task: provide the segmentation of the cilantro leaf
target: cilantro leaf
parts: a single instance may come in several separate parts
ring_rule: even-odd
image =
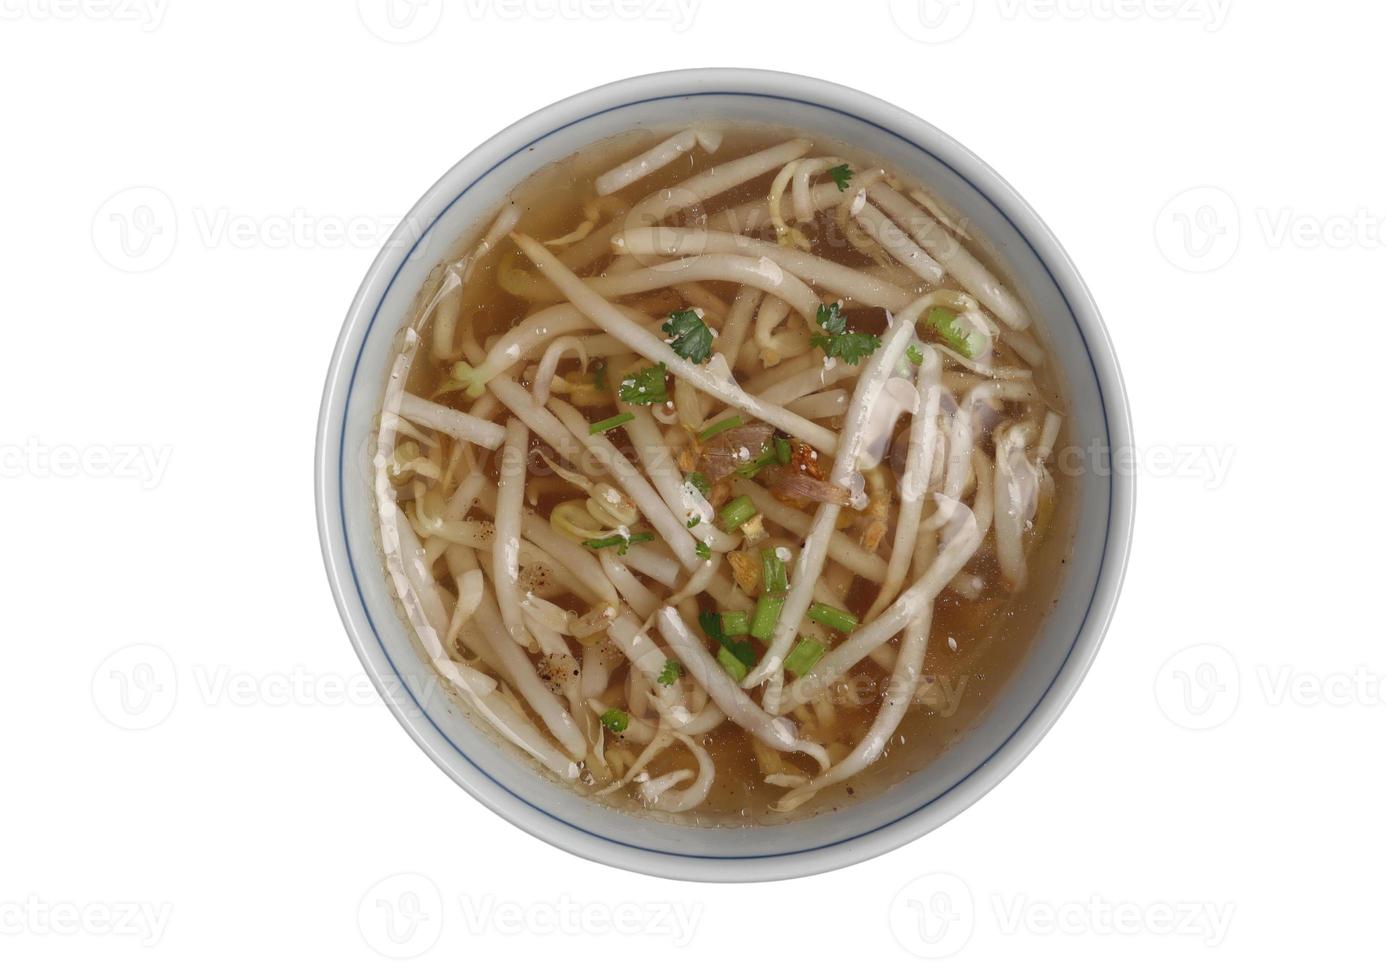
[[[657,678],[658,683],[663,686],[672,686],[684,672],[682,665],[677,660],[667,659],[660,673]]]
[[[848,164],[844,163],[827,170],[827,174],[834,182],[839,191],[845,191],[849,183],[854,176],[853,172]]]
[[[955,311],[941,307],[933,307],[926,316],[926,325],[934,330],[945,344],[965,357],[973,357],[970,338],[966,331],[956,324],[958,315]]]
[[[667,398],[667,392],[665,368],[662,364],[657,364],[624,376],[619,386],[617,396],[620,401],[630,404],[646,405],[663,403]]]
[[[599,716],[600,723],[609,731],[619,734],[627,729],[629,722],[629,717],[628,713],[618,708],[610,708]]]
[[[705,634],[734,656],[740,662],[748,667],[754,666],[757,661],[757,657],[752,646],[748,642],[734,639],[726,635],[722,628],[720,616],[715,612],[703,611],[698,614],[698,621]]]
[[[839,303],[835,302],[830,305],[819,305],[816,315],[816,323],[830,334],[841,334],[847,329],[847,321]]]
[[[711,330],[694,309],[677,310],[670,315],[661,328],[664,333],[672,338],[670,346],[680,356],[695,363],[702,363],[711,357],[713,338]]]
[[[820,304],[816,316],[817,323],[824,328],[825,333],[815,334],[811,339],[811,344],[824,350],[826,358],[839,358],[854,366],[863,358],[879,348],[880,340],[877,336],[848,331],[846,318],[839,303],[828,305]]]
[[[824,350],[826,356],[830,358],[840,358],[849,364],[856,365],[862,357],[868,356],[879,347],[880,339],[874,335],[850,332],[840,335],[818,334],[811,338],[811,344]]]

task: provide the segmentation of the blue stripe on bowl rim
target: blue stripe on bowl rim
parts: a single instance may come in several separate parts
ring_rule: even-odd
[[[623,102],[587,114],[553,128],[518,147],[484,170],[441,209],[401,258],[379,298],[357,350],[339,419],[341,426],[337,460],[338,506],[348,564],[358,601],[380,649],[396,677],[422,715],[457,755],[507,794],[552,821],[600,841],[630,850],[691,861],[767,861],[833,849],[866,838],[911,818],[969,781],[1010,743],[1048,697],[1050,691],[1064,671],[1086,627],[1105,569],[1111,535],[1116,488],[1114,472],[1108,475],[1107,513],[1101,556],[1094,580],[1093,592],[1069,648],[1051,680],[1015,729],[980,763],[948,787],[915,808],[876,827],[835,841],[790,851],[756,854],[722,855],[699,854],[646,847],[603,835],[564,819],[540,807],[485,770],[463,751],[428,713],[404,681],[375,624],[363,592],[347,526],[345,499],[346,422],[364,350],[386,297],[416,249],[446,212],[492,171],[532,146],[563,130],[608,113],[647,104],[677,99],[732,96],[797,104],[839,115],[869,126],[914,148],[944,166],[988,202],[1024,242],[1051,280],[1076,326],[1096,382],[1107,446],[1111,446],[1111,431],[1104,388],[1080,321],[1066,293],[1038,249],[1007,212],[975,182],[931,150],[903,134],[864,116],[808,99],[751,91],[724,90],[681,92]]]

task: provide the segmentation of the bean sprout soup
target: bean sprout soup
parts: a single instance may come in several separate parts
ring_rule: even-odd
[[[700,122],[678,132],[635,131],[590,147],[524,180],[429,276],[401,333],[380,416],[372,467],[386,569],[420,652],[470,719],[550,777],[597,801],[667,820],[718,826],[779,823],[847,806],[926,767],[981,718],[1025,656],[1061,588],[1077,486],[1056,467],[1067,431],[1063,390],[1039,324],[984,240],[916,178],[865,151],[795,131]]]

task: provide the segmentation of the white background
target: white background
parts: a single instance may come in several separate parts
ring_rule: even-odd
[[[601,976],[813,969],[816,974],[1167,976],[1363,972],[1380,954],[1382,664],[1380,574],[1383,152],[1380,59],[1386,15],[1374,5],[1194,0],[963,0],[917,3],[543,0],[402,4],[392,30],[381,5],[2,0],[0,42],[4,143],[0,166],[4,542],[5,671],[0,696],[5,793],[0,811],[0,970],[9,976],[335,975]],[[1058,233],[1103,308],[1126,374],[1141,453],[1137,535],[1125,592],[1104,650],[1066,715],[1028,760],[981,803],[929,837],[861,866],[790,884],[720,887],[655,880],[586,863],[529,838],[476,805],[413,746],[364,680],[324,584],[313,514],[310,459],[321,380],[347,303],[391,225],[458,157],[519,116],[572,92],[629,74],[705,64],[761,66],[820,75],[891,99],[961,139],[1011,181]]]

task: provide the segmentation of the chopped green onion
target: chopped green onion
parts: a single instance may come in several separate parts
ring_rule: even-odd
[[[754,478],[764,467],[775,464],[786,465],[790,462],[792,455],[792,449],[788,440],[777,436],[772,441],[757,458],[737,468],[735,472],[741,477],[749,479]]]
[[[584,547],[594,550],[615,546],[619,555],[625,555],[630,544],[646,542],[654,540],[654,534],[645,532],[628,535],[617,534],[602,538],[590,539],[583,542]]]
[[[693,486],[704,498],[710,497],[711,491],[711,486],[709,481],[705,474],[696,471],[690,473],[686,478],[686,482]]]
[[[851,613],[820,602],[815,602],[810,606],[807,614],[809,618],[841,633],[848,633],[855,629],[858,624],[857,618]]]
[[[773,446],[771,446],[755,459],[738,467],[735,471],[738,476],[749,479],[754,478],[765,466],[773,464],[777,460]]]
[[[703,611],[698,614],[698,621],[705,634],[744,666],[749,668],[756,663],[757,657],[752,646],[748,642],[731,638],[723,630],[720,617],[716,612]]]
[[[798,677],[804,676],[818,661],[824,653],[824,645],[819,641],[810,637],[803,637],[784,660],[784,669]]]
[[[621,733],[627,729],[629,722],[629,715],[624,711],[618,708],[611,708],[600,714],[600,722],[605,728],[614,733]]]
[[[711,550],[709,545],[703,541],[698,541],[695,546],[695,553],[699,559],[708,560],[711,558]]]
[[[776,595],[764,592],[758,597],[750,627],[750,635],[764,642],[769,641],[772,636],[785,602],[785,596],[781,594]]]
[[[750,623],[749,614],[744,611],[734,611],[721,613],[721,621],[722,631],[729,636],[743,636],[748,634],[750,630]]]
[[[739,415],[733,415],[733,416],[713,424],[698,434],[699,441],[706,441],[724,432],[743,425],[743,421]]]
[[[695,515],[689,519],[686,526],[691,529],[699,525],[701,521],[701,517],[699,515]]]
[[[787,572],[784,563],[778,556],[774,548],[769,548],[761,550],[762,568],[762,591],[768,593],[782,593],[788,590]]]
[[[594,435],[599,434],[620,426],[634,419],[634,413],[626,412],[591,424],[589,426],[589,433]]]
[[[911,344],[906,351],[906,355],[910,362],[917,366],[922,365],[923,357],[922,353],[915,345]]]
[[[734,531],[758,513],[755,506],[748,496],[743,495],[733,499],[722,508],[719,515],[725,530],[729,532]]]
[[[717,660],[734,680],[741,682],[747,675],[750,668],[724,647],[719,647],[716,656]]]
[[[608,391],[608,384],[607,365],[605,360],[599,360],[595,362],[593,374],[594,381],[593,382],[595,388],[600,391]]]
[[[667,659],[660,673],[657,677],[658,683],[663,686],[672,686],[684,672],[684,668],[678,661],[671,659]]]

